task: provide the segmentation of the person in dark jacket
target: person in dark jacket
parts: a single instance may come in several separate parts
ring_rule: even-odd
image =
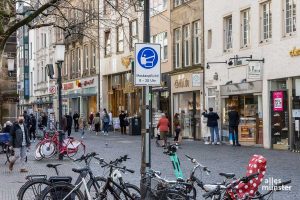
[[[67,124],[67,127],[66,128],[68,132],[68,136],[72,135],[71,134],[73,120],[71,116],[71,112],[68,116],[68,114],[65,115]]]
[[[79,117],[80,117],[77,111],[76,110],[73,116],[74,124],[75,133],[76,132],[78,132],[79,126]]]
[[[7,121],[4,126],[3,133],[10,133],[11,128],[13,124],[9,121]]]
[[[242,146],[239,144],[238,137],[238,127],[240,119],[239,113],[238,113],[234,107],[231,107],[229,113],[228,111],[229,127],[229,133],[232,133],[233,135],[233,146]]]
[[[18,117],[18,121],[15,123],[13,125],[10,132],[11,137],[10,138],[10,147],[11,145],[13,149],[14,147],[15,154],[9,164],[9,170],[12,171],[13,169],[13,167],[17,159],[20,158],[21,160],[21,167],[20,171],[21,173],[25,173],[29,171],[25,168],[26,158],[26,156],[27,148],[30,147],[30,143],[28,130],[25,124],[24,123],[24,118],[22,115]]]
[[[41,122],[42,126],[43,126],[47,128],[48,122],[48,118],[46,113],[45,112],[43,113],[42,114]]]
[[[219,140],[219,136],[218,121],[219,117],[217,113],[215,112],[213,112],[213,108],[209,108],[209,112],[208,114],[206,109],[205,112],[202,113],[203,116],[207,118],[207,125],[210,129],[211,137],[211,144],[220,144]]]
[[[29,137],[31,142],[32,140],[33,138],[33,142],[35,142],[36,136],[36,124],[37,122],[35,116],[31,113],[30,115],[29,128],[28,127],[29,131]]]
[[[123,111],[122,110],[119,116],[120,126],[121,130],[121,134],[126,134],[126,126],[128,122],[128,120],[126,123],[126,118],[127,116],[125,112]]]

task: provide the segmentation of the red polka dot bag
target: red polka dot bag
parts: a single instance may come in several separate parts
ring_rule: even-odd
[[[259,155],[253,155],[249,161],[249,164],[248,164],[246,176],[248,176],[255,173],[259,173],[258,177],[251,180],[247,183],[242,182],[237,185],[235,191],[238,198],[238,199],[242,199],[246,196],[253,197],[258,190],[259,186],[262,182],[266,171],[266,167],[267,162],[265,158],[263,156]],[[237,199],[233,190],[232,192],[232,189],[228,189],[227,193],[229,194],[232,200],[237,200]]]

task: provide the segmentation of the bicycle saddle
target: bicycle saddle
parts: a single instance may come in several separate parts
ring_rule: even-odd
[[[61,164],[47,164],[46,166],[49,168],[56,168],[58,166],[63,165]]]
[[[180,177],[176,179],[178,180],[176,181],[180,182],[184,182],[186,181],[182,178]]]
[[[228,179],[233,179],[231,178],[235,177],[235,174],[233,173],[219,173],[219,175],[224,177]]]
[[[90,169],[87,167],[83,167],[85,168],[75,169],[77,168],[72,168],[72,171],[76,173],[80,173],[88,171]]]

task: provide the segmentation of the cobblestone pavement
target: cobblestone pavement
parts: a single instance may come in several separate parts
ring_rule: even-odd
[[[219,172],[234,172],[239,177],[244,175],[246,171],[246,167],[250,157],[254,154],[260,154],[267,158],[268,165],[265,177],[284,180],[292,179],[292,189],[288,192],[284,191],[275,193],[273,199],[278,200],[283,200],[287,199],[292,200],[300,199],[300,154],[286,151],[278,151],[252,147],[233,147],[226,145],[215,146],[205,145],[201,142],[197,141],[184,141],[178,152],[184,174],[186,178],[192,168],[192,164],[185,159],[184,154],[188,154],[196,159],[204,165],[209,167],[212,172],[210,176],[203,175],[203,182],[210,182],[219,181],[223,180],[218,175]],[[87,133],[84,141],[87,147],[87,152],[95,151],[99,153],[104,159],[111,160],[127,153],[132,158],[125,164],[128,168],[136,170],[135,174],[126,174],[124,179],[138,185],[140,175],[139,174],[141,155],[140,157],[141,136],[124,136],[117,133],[112,133],[108,136],[89,134]],[[45,167],[47,163],[64,163],[59,168],[60,174],[73,176],[74,180],[78,176],[72,172],[71,168],[79,166],[81,164],[74,163],[66,158],[63,162],[56,159],[35,161],[33,155],[33,147],[28,156],[28,165],[29,173],[27,174],[19,174],[19,164],[16,164],[13,172],[9,172],[7,165],[4,165],[5,159],[3,154],[0,155],[0,200],[15,200],[17,192],[21,186],[25,181],[25,176],[29,174],[45,174],[49,176],[54,175],[54,171]],[[170,179],[174,178],[172,167],[168,156],[163,154],[163,149],[155,145],[154,139],[152,142],[152,168],[162,172],[162,176]],[[94,163],[93,167],[95,174],[102,175],[104,171]],[[199,191],[199,199],[201,199],[201,192]],[[72,133],[75,137],[79,135]]]

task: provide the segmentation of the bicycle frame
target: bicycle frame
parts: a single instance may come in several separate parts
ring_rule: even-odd
[[[126,199],[134,200],[134,198],[127,192],[129,191],[124,190],[119,184],[113,181],[112,177],[108,177],[106,183],[104,187],[104,189],[100,194],[102,200],[103,198],[107,197],[102,195],[107,193],[107,189],[117,200],[125,200],[120,198],[120,197],[115,190],[114,187],[117,187],[121,192],[125,194]]]
[[[177,179],[183,179],[183,173],[180,166],[180,162],[178,157],[176,153],[170,153],[169,156],[171,160],[173,167],[174,173]]]

